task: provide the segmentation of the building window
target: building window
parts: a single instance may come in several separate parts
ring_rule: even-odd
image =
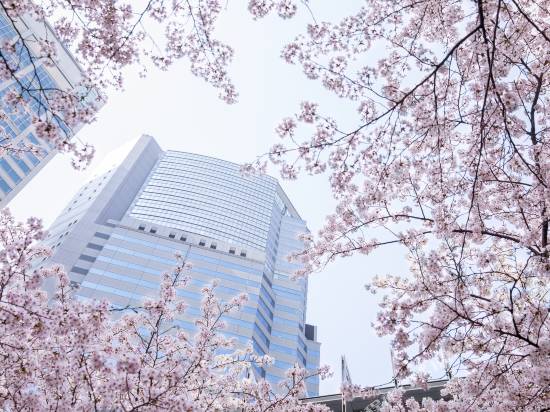
[[[82,267],[73,266],[71,270],[71,272],[75,273],[80,274],[86,275],[87,274],[89,270],[88,269],[80,268]]]
[[[6,160],[2,158],[0,158],[0,165],[4,171],[8,174],[15,184],[18,184],[22,180],[21,178]]]
[[[157,231],[157,229],[155,228],[151,228],[150,230],[150,234],[151,233],[155,234]]]
[[[240,252],[240,256],[242,257],[246,257],[247,255],[246,250],[245,252],[244,250]]]
[[[82,253],[79,257],[80,260],[82,260],[90,262],[95,262],[96,258],[95,257],[83,254]]]
[[[12,190],[11,188],[6,181],[2,178],[0,178],[0,189],[6,194],[8,194]]]
[[[169,238],[174,239],[175,237],[175,232],[174,234],[173,232],[169,234]]]
[[[234,248],[230,248],[229,250],[229,254],[233,254],[233,256],[236,252],[236,249]]]
[[[200,240],[199,242],[199,246],[205,246],[205,241],[204,240]]]
[[[212,243],[210,246],[211,249],[217,249],[217,247],[216,243]]]
[[[40,162],[36,156],[32,153],[28,151],[26,151],[25,154],[26,158],[35,166]],[[22,141],[19,145],[21,148],[25,147]]]
[[[24,173],[26,175],[30,173],[30,169],[27,165],[20,157],[16,155],[10,154],[11,159],[13,160]]]
[[[145,230],[145,226],[143,225],[139,225],[138,230],[144,231]]]
[[[185,235],[182,235],[180,238],[180,240],[184,242],[188,240],[187,239]]]
[[[100,251],[104,248],[102,247],[104,246],[93,243],[88,243],[86,247],[92,249]]]

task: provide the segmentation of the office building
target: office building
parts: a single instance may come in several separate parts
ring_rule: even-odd
[[[115,305],[136,305],[145,297],[154,297],[158,292],[160,274],[175,265],[174,252],[179,251],[192,266],[190,286],[177,291],[189,304],[189,309],[176,323],[191,333],[194,329],[193,318],[199,314],[200,288],[218,278],[217,294],[225,300],[246,291],[250,299],[242,311],[226,318],[227,333],[243,345],[250,342],[257,354],[270,354],[275,360],[273,365],[253,372],[273,383],[279,382],[287,369],[296,363],[311,370],[319,366],[319,344],[316,340],[316,328],[305,323],[307,288],[307,280],[293,281],[290,276],[299,266],[286,260],[289,253],[303,247],[297,235],[308,230],[276,180],[268,176],[243,176],[237,164],[205,156],[175,151],[163,151],[152,137],[142,136],[113,167],[107,167],[81,188],[54,223],[45,242],[54,249],[50,261],[64,264],[80,298],[106,298]],[[307,385],[308,396],[318,394],[318,378],[310,378]]]
[[[12,51],[4,47],[0,52],[0,61],[6,64],[17,78],[17,82],[12,76],[0,81],[0,147],[10,146],[16,149],[0,154],[0,207],[5,207],[8,203],[58,151],[52,145],[36,136],[32,117],[44,115],[44,102],[39,93],[31,90],[36,88],[70,90],[82,79],[82,71],[71,55],[56,37],[52,29],[45,21],[39,22],[32,19],[28,16],[22,16],[13,22],[4,12],[0,11],[0,43],[13,45]],[[38,39],[47,39],[53,42],[57,55],[56,61],[43,59],[31,59],[31,56],[40,55],[36,49]],[[24,97],[27,103],[18,107],[6,103],[5,96],[9,91],[15,91]],[[60,120],[59,125],[68,136],[73,136],[77,130],[71,129]],[[29,91],[22,92],[22,86]],[[35,151],[27,150],[34,147]]]

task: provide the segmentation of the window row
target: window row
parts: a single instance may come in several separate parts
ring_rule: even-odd
[[[235,269],[247,273],[255,274],[259,276],[263,275],[261,271],[252,267],[242,265],[208,256],[204,256],[197,253],[190,252],[188,255],[189,258],[193,258]],[[177,250],[172,247],[167,247],[157,243],[118,234],[112,234],[110,237],[132,243],[140,244],[144,246],[147,246],[153,249],[163,250],[174,254]],[[110,236],[97,232],[96,232],[95,236],[102,237],[97,235]]]
[[[269,228],[269,221],[262,220],[242,214],[237,213],[233,213],[229,210],[225,210],[221,207],[204,207],[204,205],[194,205],[190,204],[182,205],[181,203],[167,202],[163,200],[148,198],[153,196],[148,195],[147,197],[142,197],[136,202],[134,210],[139,207],[145,208],[156,211],[158,213],[169,216],[182,216],[187,220],[207,220],[215,224],[222,225],[231,225],[241,228],[247,228],[252,233],[263,232],[264,237]]]
[[[215,197],[192,192],[188,192],[182,193],[178,191],[175,193],[168,193],[164,188],[160,188],[156,186],[147,186],[143,193],[139,196],[139,200],[154,200],[165,203],[177,205],[192,206],[199,209],[220,213],[230,216],[236,216],[245,215],[260,222],[265,222],[269,224],[271,220],[271,214],[260,212],[240,202],[234,202],[226,197]]]
[[[178,236],[180,241],[187,242],[187,234],[177,234],[174,232],[170,232],[168,236],[170,239],[174,239]],[[217,251],[217,242],[209,242],[209,248]],[[238,254],[242,257],[247,257],[247,251],[242,248]],[[200,238],[198,245],[202,247],[206,247],[206,240]],[[230,254],[235,255],[237,250],[235,247],[229,247],[228,252]],[[146,226],[142,224],[138,226],[138,230],[145,232]],[[157,233],[157,228],[151,227],[149,230],[150,233],[155,234]]]
[[[198,185],[190,183],[182,184],[179,180],[166,179],[162,179],[152,176],[144,188],[144,192],[150,192],[161,193],[167,195],[172,195],[185,198],[190,198],[209,201],[223,201],[229,203],[234,207],[238,207],[244,204],[249,205],[253,203],[254,207],[251,212],[256,213],[260,213],[270,217],[272,210],[272,202],[268,200],[264,200],[249,196],[239,196],[232,192],[219,191],[217,186],[209,185]]]
[[[230,242],[234,241],[263,249],[265,244],[265,242],[250,236],[238,236],[234,233],[228,233],[224,231],[212,229],[212,228],[197,224],[189,224],[175,219],[171,219],[160,216],[142,213],[135,213],[133,212],[129,215],[138,219],[143,220],[177,229],[190,231],[196,234],[218,239],[224,241]]]
[[[177,168],[169,167],[161,162],[155,170],[155,174],[178,176],[182,177],[186,179],[191,178],[196,178],[200,180],[213,182],[217,185],[229,188],[245,194],[252,194],[267,198],[273,198],[274,188],[271,187],[268,189],[262,186],[246,180],[239,176],[230,176],[227,178],[223,174],[214,172],[209,169],[202,169],[195,167],[187,166],[181,166]]]
[[[174,189],[186,189],[201,193],[199,192],[206,190],[216,193],[223,194],[223,196],[238,199],[249,202],[258,207],[272,208],[273,199],[266,196],[261,196],[251,193],[249,194],[234,190],[231,188],[224,186],[217,185],[216,182],[212,182],[196,179],[182,179],[181,177],[164,174],[152,174],[150,182],[158,185],[158,182],[170,182],[170,187]]]
[[[168,151],[166,156],[162,160],[163,163],[171,163],[175,165],[191,165],[198,168],[206,168],[209,170],[214,170],[221,173],[250,181],[267,188],[275,187],[277,184],[276,179],[268,175],[252,176],[247,176],[242,173],[240,165],[218,159],[208,158],[199,155],[181,156],[181,153],[173,152]]]
[[[133,276],[128,276],[101,269],[91,268],[88,272],[104,277],[122,281],[130,284],[144,287],[150,289],[158,290],[160,286],[160,277],[158,282],[150,281],[139,279]],[[182,289],[178,288],[176,292],[180,295],[193,299],[197,301],[201,301],[202,297],[201,293],[186,289]],[[215,290],[230,296],[236,296],[244,291],[241,290],[221,285],[217,285]],[[98,255],[97,260],[107,262],[117,266],[135,268],[132,264],[128,264],[124,262],[113,259],[105,258]],[[209,282],[195,278],[190,280],[190,284],[199,287],[203,287],[209,284]],[[257,297],[257,295],[246,292],[250,296]],[[146,296],[140,296],[140,298],[144,298]],[[141,270],[145,272],[142,268]]]
[[[215,278],[225,279],[237,283],[253,287],[259,287],[260,283],[256,281],[225,273],[218,271],[197,266],[193,266],[192,272],[200,273],[211,276]],[[125,254],[129,256],[135,256],[163,263],[171,266],[177,264],[176,260],[168,259],[120,247],[107,244],[101,247],[101,249],[111,250]],[[194,261],[194,254],[190,253],[188,256],[190,261]],[[222,262],[221,266],[225,266]]]

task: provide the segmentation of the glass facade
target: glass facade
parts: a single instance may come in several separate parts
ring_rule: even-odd
[[[209,237],[252,246],[261,249],[265,248],[270,225],[273,203],[277,188],[277,181],[269,176],[245,177],[240,174],[238,165],[212,158],[193,154],[169,151],[160,161],[132,209],[131,216],[139,219],[201,234]]]
[[[52,147],[46,142],[36,137],[33,133],[34,129],[33,118],[43,116],[48,103],[44,101],[44,94],[63,87],[54,80],[54,76],[45,67],[43,59],[39,59],[31,62],[30,50],[21,40],[12,22],[7,15],[0,11],[0,43],[5,44],[10,44],[14,46],[12,52],[5,48],[2,51],[2,57],[12,73],[17,77],[17,82],[12,78],[0,81],[0,110],[5,114],[0,121],[0,138],[3,146],[10,145],[14,150],[0,158],[0,207],[5,206],[11,197],[22,188],[33,175],[33,170],[41,167],[43,162],[49,160]],[[22,96],[26,103],[18,107],[14,107],[5,103],[5,95],[11,91],[15,91]],[[18,28],[25,35],[30,44],[34,43],[32,29],[21,19]],[[58,120],[59,127],[70,137],[73,133],[62,121]],[[40,93],[32,89],[38,90],[39,86],[44,90]],[[49,37],[54,38],[53,34]]]
[[[224,319],[227,326],[225,333],[242,345],[251,344],[257,354],[268,354],[275,359],[274,364],[254,371],[257,378],[264,378],[275,385],[284,378],[286,369],[295,364],[313,370],[319,366],[319,343],[305,333],[307,281],[291,281],[291,275],[299,266],[287,262],[287,256],[302,247],[297,235],[307,231],[305,223],[295,211],[276,180],[267,176],[245,177],[240,174],[238,165],[209,157],[180,152],[160,152],[136,190],[125,197],[121,190],[134,173],[130,167],[115,169],[92,180],[76,195],[50,231],[49,244],[66,255],[63,242],[74,234],[74,240],[85,239],[82,247],[71,261],[61,260],[70,271],[71,280],[78,285],[78,295],[83,299],[106,298],[115,305],[136,305],[145,298],[157,296],[162,273],[174,266],[176,251],[192,264],[191,281],[177,292],[190,306],[175,324],[191,333],[195,332],[194,321],[199,314],[202,287],[216,279],[219,283],[215,291],[222,300],[228,300],[244,291],[248,296],[248,302],[242,310]],[[128,204],[119,221],[111,220],[100,225],[94,211],[105,209],[111,210],[113,202]],[[307,386],[309,396],[317,395],[319,382],[313,377]],[[117,175],[125,173],[124,180],[116,187]],[[86,220],[93,223],[93,229],[86,225]],[[72,241],[71,250],[78,249]],[[142,165],[139,157],[135,164]]]

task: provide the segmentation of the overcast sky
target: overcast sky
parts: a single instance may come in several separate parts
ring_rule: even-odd
[[[227,12],[218,30],[218,36],[235,48],[236,56],[230,70],[240,93],[239,104],[229,106],[217,99],[217,92],[190,74],[185,63],[178,63],[165,72],[152,69],[144,80],[131,72],[127,78],[124,92],[111,93],[109,101],[101,111],[96,122],[80,131],[78,138],[94,145],[98,153],[89,171],[79,172],[72,170],[68,157],[58,154],[11,203],[10,208],[19,219],[32,215],[42,217],[46,226],[51,223],[106,153],[143,134],[153,135],[164,149],[179,150],[208,155],[239,163],[250,161],[268,149],[277,139],[274,129],[280,119],[293,113],[303,99],[318,100],[337,117],[344,122],[353,120],[354,110],[346,101],[333,97],[321,90],[319,83],[308,81],[298,67],[288,65],[278,57],[283,44],[304,30],[311,17],[305,12],[289,22],[274,17],[256,23],[250,18],[243,3],[229,1]],[[321,394],[337,393],[340,383],[339,359],[342,354],[346,356],[354,383],[372,385],[387,382],[391,377],[390,352],[387,339],[378,338],[371,327],[377,310],[376,298],[365,291],[364,284],[376,274],[406,273],[407,265],[403,254],[398,248],[386,248],[368,257],[360,255],[335,262],[321,273],[310,276],[307,321],[318,326],[318,339],[321,343],[321,363],[330,365],[335,373],[334,378],[321,383]],[[303,177],[295,182],[280,182],[313,233],[321,227],[325,217],[334,207],[326,177]],[[364,2],[355,0],[335,1],[310,0],[311,7],[317,20],[335,20],[357,9]],[[273,169],[270,174],[279,177]]]

